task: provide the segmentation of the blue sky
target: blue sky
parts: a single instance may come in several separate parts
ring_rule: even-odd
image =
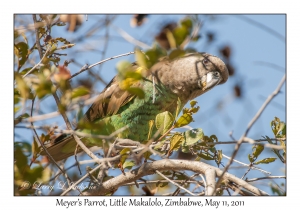
[[[232,48],[232,58],[231,62],[236,71],[235,75],[229,78],[228,82],[197,98],[200,110],[194,117],[195,121],[190,125],[194,128],[202,128],[206,135],[216,134],[220,141],[231,141],[229,133],[233,132],[234,138],[238,139],[242,135],[250,121],[266,99],[275,89],[285,73],[286,59],[286,42],[278,37],[237,15],[216,15],[214,20],[200,15],[204,22],[200,32],[204,36],[200,41],[189,45],[201,52],[205,51],[211,54],[220,55],[218,49],[223,46],[228,45]],[[113,25],[122,29],[136,39],[144,42],[149,45],[153,42],[153,38],[157,33],[162,25],[169,21],[178,21],[186,15],[150,15],[147,22],[142,27],[132,28],[130,24],[131,15],[118,15]],[[249,138],[259,139],[263,136],[273,137],[269,122],[278,116],[282,121],[286,121],[286,92],[285,84],[280,93],[267,108],[248,134]],[[103,47],[104,41],[102,37],[106,30],[102,30],[95,38],[87,43],[76,45],[70,52],[65,59],[73,59],[82,64],[94,64],[102,59],[101,54],[96,52],[84,52],[76,54],[71,54],[72,50],[81,50],[85,45],[98,46],[100,51]],[[286,15],[245,15],[250,19],[264,25],[284,37],[286,33]],[[104,58],[110,57],[128,52],[133,51],[135,46],[125,41],[112,27],[108,32],[113,38],[109,41],[107,51]],[[70,41],[86,31],[99,17],[92,15],[88,15],[88,21],[85,21],[80,29],[72,34],[59,27],[55,28],[52,33],[53,37],[64,36]],[[123,60],[134,61],[134,55],[108,61],[102,66],[99,73],[107,83],[116,73],[116,65],[118,61]],[[284,168],[279,170],[278,167],[285,167],[278,159],[275,163],[261,166],[266,170],[272,172],[272,175],[283,175]],[[252,152],[249,145],[243,145],[237,159],[248,164],[247,154]],[[53,100],[50,96],[41,103],[45,112],[55,111]],[[213,45],[208,45],[204,34],[209,31],[216,33],[216,40]],[[237,84],[241,85],[243,92],[243,98],[234,98],[233,93],[233,87]],[[231,156],[234,146],[217,146],[218,149],[222,149],[224,154]],[[64,126],[62,118],[58,117],[46,122]],[[243,168],[230,171],[240,177],[247,170]],[[249,172],[249,178],[265,176],[258,172]],[[69,67],[73,74],[81,68],[71,63]],[[282,67],[277,69],[261,64],[262,61]],[[15,130],[16,134],[32,135],[31,131],[25,131]],[[273,156],[267,148],[261,158]],[[105,86],[101,84],[96,84],[96,92],[100,92]],[[220,101],[225,101],[223,109],[215,109]],[[77,78],[84,78],[88,73],[81,73]],[[97,72],[100,67],[95,67],[92,71]],[[267,192],[270,187],[263,187]]]

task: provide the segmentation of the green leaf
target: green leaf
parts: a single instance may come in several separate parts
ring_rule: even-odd
[[[254,161],[253,157],[251,156],[253,155],[248,154],[248,158],[250,163],[253,163]]]
[[[181,21],[181,25],[187,28],[187,29],[191,29],[193,27],[193,23],[191,19],[187,18],[186,18]]]
[[[18,58],[19,58],[18,61],[18,68],[20,69],[27,60],[28,48],[29,48],[27,44],[25,42],[21,42],[15,45],[15,53]]]
[[[279,122],[278,126],[278,130],[277,131],[276,136],[280,134],[280,131],[281,133],[284,129],[285,131],[285,126],[286,126],[284,122]]]
[[[71,97],[72,99],[86,95],[90,93],[90,90],[87,88],[83,86],[80,86],[72,90]]]
[[[184,153],[190,153],[190,147],[188,146],[183,146],[182,144],[181,151]],[[183,142],[184,144],[184,141]]]
[[[177,128],[182,127],[189,124],[189,123],[193,121],[192,115],[189,113],[184,113],[177,121],[175,124],[176,129]]]
[[[280,121],[280,119],[276,117],[275,118],[275,119],[271,121],[271,128],[273,132],[275,137],[285,137],[286,133],[286,124],[284,122]]]
[[[177,103],[177,105],[175,117],[176,119],[178,115],[182,108],[182,104],[180,99],[178,96]]]
[[[193,100],[191,100],[190,103],[191,107],[194,107],[197,103],[197,101]]]
[[[15,72],[15,78],[17,86],[17,88],[19,91],[20,95],[22,98],[27,99],[29,96],[30,90],[29,88],[23,79],[20,75],[19,73]]]
[[[160,112],[157,116],[156,114],[155,124],[157,129],[160,130],[160,134],[162,135],[168,131],[171,127],[174,121],[174,117],[173,116],[170,112],[166,111],[161,113]]]
[[[169,29],[165,29],[167,38],[170,45],[171,50],[172,49],[175,49],[176,47],[177,40],[176,39],[173,34]]]
[[[34,67],[29,67],[24,69],[20,72],[20,76],[21,74],[22,76],[25,75],[28,71],[32,69]],[[39,68],[35,68],[30,74],[32,74],[38,72]]]
[[[199,40],[201,36],[198,34],[199,35],[194,35],[196,36],[192,37],[191,41],[195,42]]]
[[[172,51],[169,56],[169,60],[170,58],[171,60],[176,58],[181,57],[185,55],[185,51],[180,49],[176,49]]]
[[[15,106],[14,109],[14,113],[18,112],[20,110],[21,106]]]
[[[150,151],[146,151],[143,155],[145,159],[145,160],[149,159],[152,154]]]
[[[180,146],[182,143],[184,139],[183,135],[177,133],[175,134],[171,137],[170,144],[170,151],[177,151],[180,147]]]
[[[82,118],[84,116],[83,107],[80,106],[77,112],[77,116],[76,114],[77,118],[77,122],[79,122]]]
[[[123,164],[123,169],[127,168],[130,169],[134,166],[135,166],[135,162],[133,161],[125,161]]]
[[[17,104],[20,100],[20,93],[18,89],[18,88],[15,87],[14,90],[14,100],[15,100],[14,104]]]
[[[161,149],[164,144],[166,140],[165,138],[164,140],[163,140],[159,142],[155,145],[154,149],[157,150]]]
[[[61,42],[65,44],[70,44],[70,42],[64,38],[60,37],[52,39],[55,40],[56,40]]]
[[[260,144],[253,146],[254,152],[253,150],[253,154],[252,154],[255,159],[259,156],[264,149],[264,146]]]
[[[121,150],[120,153],[121,156],[120,161],[122,164],[122,166],[125,162],[128,156],[128,153],[130,153],[130,148],[125,148]]]
[[[153,48],[145,52],[146,55],[148,59],[147,60],[147,68],[149,69],[155,64],[156,64],[161,57],[166,56],[166,52],[164,51],[160,48]]]
[[[131,70],[132,64],[130,62],[126,61],[122,61],[118,62],[116,67],[119,74],[117,75],[120,76],[122,78],[124,78],[126,73],[130,68]]]
[[[135,87],[130,87],[126,89],[127,91],[135,95],[140,99],[143,99],[145,97],[145,93],[144,92],[141,88]]]
[[[201,159],[201,158],[198,154],[194,161],[200,161]]]
[[[185,27],[178,27],[176,28],[175,28],[173,32],[174,36],[174,37],[176,41],[177,46],[181,45],[184,40],[186,39],[189,34],[189,29]]]
[[[197,107],[193,107],[189,110],[191,111],[189,112],[196,113],[199,111],[200,107],[198,106]]]
[[[22,121],[22,120],[27,118],[30,117],[28,113],[25,113],[17,117],[14,121],[14,125],[16,125]]]
[[[33,138],[32,148],[33,158],[34,159],[36,159],[38,153],[39,155],[41,148],[42,147],[39,147],[35,138]]]
[[[139,80],[143,78],[141,74],[142,73],[130,71],[128,71],[125,73],[125,77],[127,78],[131,78],[135,80]]]
[[[30,156],[32,151],[31,150],[32,147],[30,146],[32,145],[26,142],[15,142],[14,145],[14,150],[18,149],[19,148],[21,149],[23,154],[28,157],[29,156]]]
[[[260,160],[254,163],[254,165],[263,164],[268,164],[275,161],[277,158],[267,158]]]
[[[202,158],[206,160],[214,160],[214,156],[213,158],[209,153],[199,153],[201,154],[196,154],[201,158]]]
[[[223,157],[222,152],[222,150],[218,150],[217,153],[217,157],[216,162],[218,166],[219,166],[219,165],[221,162]]]
[[[149,128],[147,141],[148,140],[151,138],[154,126],[154,120],[149,120],[148,122]]]
[[[147,59],[145,55],[140,49],[136,49],[135,52],[135,57],[138,65],[144,69],[148,69],[147,63]]]
[[[21,32],[22,37],[23,37],[25,42],[27,45],[28,47],[28,41],[26,36],[24,32]]]
[[[156,187],[158,187],[162,188],[166,186],[168,186],[169,183],[168,182],[160,183],[162,182],[157,182]],[[159,184],[160,184],[160,185],[159,186]]]
[[[196,129],[194,129],[186,131],[183,133],[184,137],[184,141],[182,142],[182,146],[189,146],[193,145],[199,141],[197,140],[202,140],[204,135],[203,130],[200,128]]]
[[[282,156],[279,151],[280,150],[272,149],[273,152],[277,155],[280,160],[284,163],[286,162],[284,157],[282,157]],[[276,145],[278,144],[273,143],[271,139],[267,136],[265,136],[265,137],[270,144]]]
[[[47,135],[41,134],[40,138],[43,143],[49,140],[50,139],[50,135],[49,134]]]
[[[50,82],[44,81],[37,87],[36,92],[36,93],[39,99],[41,99],[48,95],[52,93],[52,83],[49,81]]]
[[[218,142],[218,139],[216,135],[211,135],[210,138],[212,141],[213,142]]]

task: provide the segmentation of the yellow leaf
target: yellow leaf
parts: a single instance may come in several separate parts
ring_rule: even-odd
[[[178,115],[182,108],[182,104],[180,99],[178,96],[177,105],[175,118],[177,118]]]
[[[171,127],[174,121],[174,117],[173,116],[170,112],[166,111],[165,112],[159,113],[156,117],[155,121],[157,129],[160,130],[160,134],[162,134],[162,135],[168,131]]]
[[[192,107],[194,107],[197,103],[197,101],[194,100],[190,101],[191,108]]]
[[[33,159],[34,159],[38,156],[36,155],[40,153],[40,149],[41,149],[38,145],[36,139],[35,141],[35,137],[33,140],[32,147]]]
[[[148,125],[149,123],[149,129],[147,141],[148,140],[151,138],[153,129],[154,127],[154,120],[149,120]]]
[[[123,165],[126,160],[128,156],[128,154],[130,151],[130,149],[129,148],[125,148],[121,150],[120,153],[121,156],[120,161],[122,164]]]
[[[189,124],[189,123],[193,121],[192,115],[189,113],[184,113],[178,120],[175,124],[176,129],[177,128],[182,127]]]
[[[171,151],[175,150],[175,151],[179,149],[181,144],[184,139],[184,137],[180,134],[174,134],[171,139],[170,142],[170,149]]]
[[[135,52],[136,62],[137,60],[138,65],[144,69],[147,69],[147,59],[145,55],[140,49],[136,49]]]
[[[166,29],[166,34],[169,44],[170,44],[170,48],[172,49],[176,48],[176,41],[172,32],[168,29]]]

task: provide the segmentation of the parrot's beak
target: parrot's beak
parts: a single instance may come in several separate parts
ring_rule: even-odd
[[[219,72],[217,71],[212,71],[214,72],[209,72],[201,78],[198,82],[198,84],[199,88],[203,90],[203,91],[206,90],[210,89],[219,84],[222,80],[222,78]]]

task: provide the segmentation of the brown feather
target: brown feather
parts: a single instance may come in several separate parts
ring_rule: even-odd
[[[134,95],[133,95],[127,91],[120,88],[116,77],[114,77],[108,85],[100,94],[93,104],[92,105],[87,111],[85,115],[84,114],[83,122],[92,122],[98,119],[99,119],[116,114],[120,108],[126,104],[134,98]]]

